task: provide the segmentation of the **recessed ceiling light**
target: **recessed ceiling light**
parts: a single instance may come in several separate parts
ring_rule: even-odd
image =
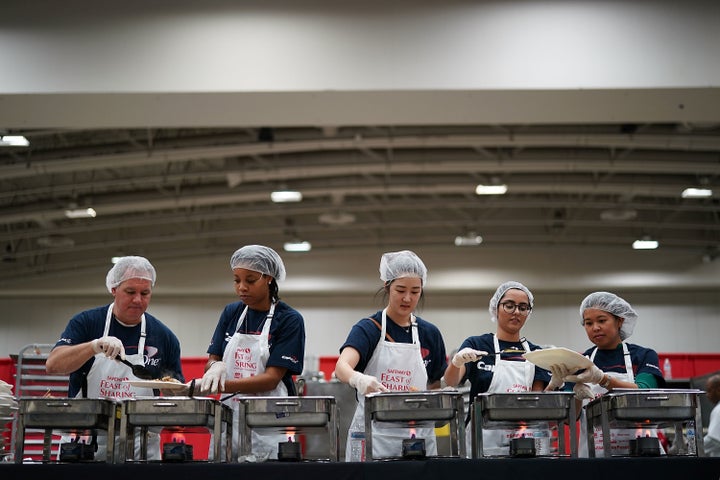
[[[707,198],[712,196],[713,194],[712,190],[707,188],[685,188],[681,194],[682,198]]]
[[[298,202],[302,200],[302,193],[298,191],[280,190],[282,191],[273,191],[271,194],[271,200],[276,203]]]
[[[507,185],[503,184],[499,185],[486,185],[480,184],[476,186],[475,193],[478,195],[501,195],[507,193]]]
[[[291,242],[284,242],[284,250],[288,252],[305,252],[310,251],[312,247],[310,242],[304,241],[295,241]]]
[[[93,218],[97,215],[96,211],[92,208],[77,208],[73,209],[69,209],[65,210],[65,216],[72,219],[83,218]]]

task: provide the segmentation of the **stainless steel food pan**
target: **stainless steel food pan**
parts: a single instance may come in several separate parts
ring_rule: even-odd
[[[699,391],[686,390],[643,389],[622,392],[614,391],[610,392],[588,404],[587,413],[591,418],[600,417],[603,411],[608,412],[609,418],[631,421],[651,421],[656,420],[661,421],[695,419],[699,401]]]
[[[333,411],[336,401],[334,397],[327,396],[319,397],[250,397],[240,399],[244,407],[245,422],[247,426],[252,428],[269,427],[325,427],[334,416]]]
[[[213,399],[183,398],[167,397],[169,398],[154,398],[127,400],[125,406],[125,413],[131,425],[167,426],[197,426],[212,427],[217,400]]]
[[[463,416],[462,404],[456,400],[462,396],[459,392],[439,391],[426,392],[381,393],[368,395],[365,400],[366,414],[378,421],[418,421],[429,420],[444,421]]]
[[[115,417],[117,405],[114,401],[103,399],[40,398],[39,398],[22,398],[18,400],[19,414],[23,415],[24,427],[41,428],[107,428],[110,419]]]
[[[571,403],[574,397],[571,392],[521,392],[519,393],[501,393],[479,394],[476,399],[476,407],[480,408],[484,419],[488,421],[521,421],[544,420],[561,420],[568,417]]]

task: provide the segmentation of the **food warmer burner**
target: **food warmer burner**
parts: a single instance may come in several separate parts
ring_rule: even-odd
[[[116,402],[108,399],[60,398],[20,398],[18,402],[17,435],[15,442],[15,463],[22,463],[24,454],[26,428],[44,429],[43,444],[43,462],[52,462],[51,453],[52,431],[56,429],[79,434],[85,434],[89,431],[96,430],[102,430],[107,432],[107,450],[106,463],[113,463],[114,459],[115,437],[115,426],[118,406]]]
[[[373,461],[373,422],[397,422],[404,428],[412,428],[416,421],[434,421],[438,428],[449,424],[450,457],[458,457],[462,458],[466,457],[464,414],[464,402],[462,393],[455,391],[431,391],[427,392],[409,392],[375,393],[365,396],[365,461]],[[409,458],[413,457],[412,453],[417,452],[415,439],[411,438],[403,441],[403,453],[410,453]]]
[[[605,457],[620,456],[626,455],[613,455],[611,448],[610,430],[614,428],[634,429],[641,438],[651,430],[668,428],[672,429],[676,438],[677,450],[666,454],[681,456],[704,456],[701,412],[699,407],[702,390],[688,389],[615,389],[590,402],[586,407],[587,421],[588,452],[590,457],[596,457],[594,431],[599,428],[603,435],[603,449]]]
[[[319,448],[314,455],[306,449],[304,453],[297,450],[295,460],[338,461],[339,452],[338,439],[337,408],[336,399],[331,396],[291,396],[287,397],[239,397],[239,456],[249,456],[252,451],[252,431],[257,429],[257,433],[283,433],[291,437],[315,435],[314,440],[326,439],[325,448]],[[283,447],[294,446],[289,442],[285,445],[280,445],[279,457],[283,454]],[[317,446],[320,442],[314,442]]]
[[[232,434],[232,409],[218,400],[211,398],[166,397],[128,399],[121,404],[119,442],[120,458],[127,462],[134,462],[134,454],[135,428],[140,427],[140,461],[147,461],[147,435],[149,427],[163,427],[182,433],[184,428],[197,427],[204,427],[212,431],[214,443],[214,452],[220,452],[221,446],[221,439],[224,425],[227,444],[225,461],[231,462]],[[212,462],[223,462],[222,455],[216,455]]]
[[[552,456],[557,457],[566,456],[565,423],[569,426],[570,457],[577,457],[577,443],[576,408],[573,392],[520,392],[516,393],[482,393],[477,396],[471,408],[472,458],[482,458],[486,456],[509,456],[516,451],[526,453],[525,448],[511,449],[513,440],[525,443],[530,437],[534,438],[535,447],[532,456]],[[518,438],[508,439],[507,453],[496,455],[486,455],[483,444],[483,430],[513,430]],[[527,436],[523,438],[522,431],[527,431]]]

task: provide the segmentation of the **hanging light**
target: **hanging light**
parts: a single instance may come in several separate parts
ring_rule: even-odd
[[[85,208],[70,208],[65,210],[65,216],[70,219],[85,218],[94,218],[97,214],[95,210],[90,207]]]
[[[656,240],[652,240],[650,236],[645,236],[640,239],[634,241],[631,248],[638,250],[646,250],[657,249],[660,243]]]
[[[507,193],[507,185],[503,184],[491,185],[478,184],[476,187],[475,192],[478,195],[501,195]]]
[[[0,146],[15,147],[25,147],[29,146],[29,142],[25,136],[19,135],[5,135],[0,137]]]
[[[480,235],[478,235],[474,232],[470,232],[465,235],[462,235],[455,237],[454,244],[457,246],[476,246],[481,244],[483,239]]]
[[[290,252],[307,252],[311,250],[312,246],[310,242],[306,241],[294,240],[296,241],[285,242],[283,247],[285,251]]]
[[[687,188],[682,191],[681,196],[683,198],[707,198],[712,197],[713,193],[712,189],[706,188],[694,188],[690,187],[692,188]]]
[[[298,202],[302,200],[302,193],[298,191],[286,190],[279,190],[271,192],[271,200],[275,203],[279,203]]]

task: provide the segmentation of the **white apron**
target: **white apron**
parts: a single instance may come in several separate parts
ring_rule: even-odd
[[[637,429],[611,429],[611,455],[629,455],[629,440],[637,438]],[[630,354],[626,343],[622,341],[624,362],[627,373],[605,372],[609,377],[629,382],[634,383],[634,376]],[[581,414],[579,446],[579,457],[589,457],[587,438],[587,421],[585,408],[583,408]],[[594,433],[595,447],[595,457],[605,457],[603,441],[603,435],[599,425],[598,425]],[[591,384],[590,387],[596,398],[609,391],[597,384]],[[593,361],[597,352],[597,346],[590,355],[590,360]],[[590,401],[586,399],[583,402],[583,407]],[[652,432],[647,429],[643,434]]]
[[[87,376],[87,398],[105,398],[115,400],[119,402],[129,399],[155,395],[152,389],[132,386],[124,381],[140,379],[132,374],[131,368],[114,359],[110,359],[102,352],[95,355],[95,359]],[[134,355],[126,355],[126,359],[133,364],[144,365],[144,351],[146,335],[146,321],[144,313],[141,318],[141,331],[138,346],[138,353]],[[147,460],[160,460],[160,444],[159,427],[156,431],[148,430]],[[94,456],[96,460],[106,459],[107,440],[105,431],[98,431],[98,449]],[[112,314],[114,302],[108,308],[103,335],[107,337],[112,320]],[[134,456],[135,460],[140,460],[140,433],[138,428],[134,444]],[[115,440],[115,458],[119,461],[126,461],[119,458],[119,432]],[[68,437],[63,436],[62,442],[70,441],[73,436]],[[82,398],[82,390],[75,398]]]
[[[493,335],[495,354],[495,363],[491,382],[486,393],[513,393],[530,391],[534,380],[535,368],[534,364],[526,361],[511,361],[502,359],[497,335]],[[499,429],[483,429],[483,456],[509,456],[509,439],[522,436],[533,437],[533,432],[529,430],[522,431]],[[466,428],[466,440],[467,452],[471,452],[472,428]],[[520,339],[525,353],[530,351],[527,340]]]
[[[246,305],[239,319],[235,334],[230,338],[223,354],[223,360],[227,368],[227,379],[234,379],[245,378],[257,375],[265,371],[270,354],[269,343],[269,332],[276,305],[273,301],[267,315],[260,335],[239,333],[249,310]],[[258,460],[277,459],[278,443],[288,441],[287,434],[262,433],[252,430],[252,453]],[[242,394],[236,395],[223,401],[233,409],[233,452],[234,456],[239,450],[239,402],[242,397],[255,396],[288,396],[288,389],[281,380],[274,390],[252,394]],[[225,452],[225,434],[221,440],[221,451]],[[211,441],[210,452],[210,459],[214,458],[213,446],[215,442]]]
[[[417,324],[415,316],[411,315],[412,343],[398,343],[385,340],[387,317],[385,308],[382,313],[382,322],[380,339],[363,373],[375,377],[391,392],[427,391],[427,372],[422,357]],[[410,429],[398,422],[377,422],[372,426],[373,459],[388,457],[400,457],[402,453],[402,440],[411,437]],[[356,409],[349,429],[346,450],[346,461],[365,461],[365,433],[364,396],[360,394]],[[431,456],[437,455],[437,448],[433,422],[419,422],[415,429],[415,437],[425,439],[426,455]],[[353,439],[359,439],[360,448],[353,448]]]

